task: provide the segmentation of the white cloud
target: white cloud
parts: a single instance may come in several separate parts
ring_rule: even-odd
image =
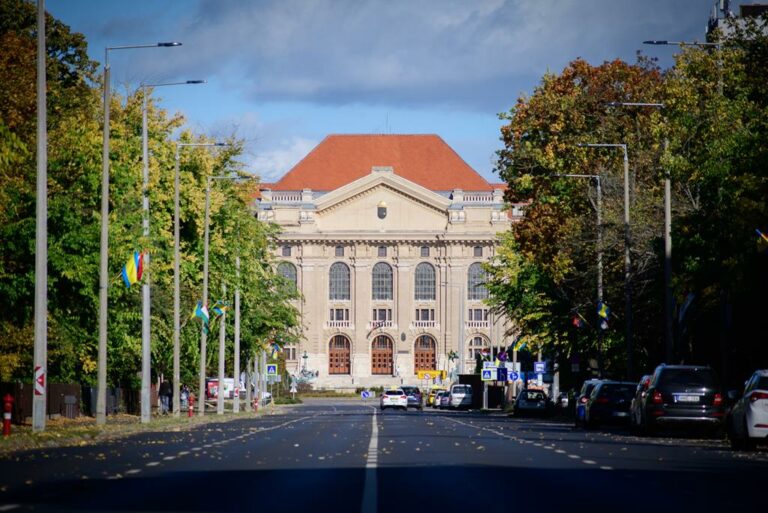
[[[310,152],[318,143],[317,141],[301,137],[290,137],[280,141],[268,148],[256,153],[248,162],[249,170],[260,176],[262,182],[275,182]]]

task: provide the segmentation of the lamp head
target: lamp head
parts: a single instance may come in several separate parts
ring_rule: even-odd
[[[159,47],[169,47],[182,46],[182,42],[158,42],[157,45]]]
[[[642,42],[644,43],[642,44],[655,45],[665,45],[669,44],[668,40],[647,40]]]

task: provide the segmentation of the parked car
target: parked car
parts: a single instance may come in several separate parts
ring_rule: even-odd
[[[436,407],[440,405],[439,404],[435,404],[435,400],[437,396],[438,392],[446,390],[443,388],[439,387],[435,387],[430,390],[430,391],[427,397],[426,404],[428,406]]]
[[[513,406],[512,413],[515,416],[531,415],[546,416],[550,414],[553,407],[552,403],[542,391],[536,390],[523,389],[518,394]]]
[[[586,426],[593,428],[603,423],[628,423],[631,402],[637,386],[634,382],[602,381],[595,385],[585,407],[585,422]]]
[[[634,431],[638,431],[642,423],[642,401],[646,394],[649,386],[652,375],[649,374],[642,376],[636,387],[634,395],[630,405],[630,429]]]
[[[586,410],[585,410],[587,402],[594,388],[601,380],[597,379],[591,379],[584,381],[579,393],[576,397],[575,402],[575,427],[580,427],[584,425]]]
[[[723,395],[719,381],[713,369],[706,366],[682,365],[668,365],[662,364],[656,368],[650,380],[646,393],[640,400],[640,430],[646,434],[650,434],[661,426],[681,426],[686,427],[703,426],[715,432],[722,428],[725,415],[725,407]]]
[[[448,409],[450,405],[450,391],[446,390],[446,391],[441,392],[439,400],[439,408],[442,409]]]
[[[391,389],[383,392],[380,399],[380,408],[382,411],[388,408],[402,408],[403,410],[407,410],[408,403],[406,393],[401,389]]]
[[[456,384],[451,386],[449,397],[449,409],[466,409],[470,408],[473,402],[473,395],[472,386],[468,384]]]
[[[758,370],[746,381],[743,393],[739,399],[734,405],[727,416],[726,425],[727,433],[733,449],[740,450],[753,450],[759,440],[768,441],[768,370]]]
[[[407,407],[412,407],[421,410],[423,409],[423,398],[422,393],[418,387],[412,386],[404,386],[400,388],[406,393],[407,399]]]
[[[447,408],[447,398],[449,394],[449,390],[438,390],[435,395],[432,406],[434,408],[443,408],[442,402],[445,397],[446,403]]]

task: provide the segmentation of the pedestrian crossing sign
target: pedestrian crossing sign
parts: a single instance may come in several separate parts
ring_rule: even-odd
[[[266,375],[269,376],[277,376],[278,372],[277,371],[277,364],[268,364],[266,367]]]
[[[496,367],[491,367],[493,368],[488,368],[482,369],[481,380],[484,381],[495,381],[496,379]]]

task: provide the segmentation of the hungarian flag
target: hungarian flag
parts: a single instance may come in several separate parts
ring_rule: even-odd
[[[127,288],[130,288],[131,285],[141,280],[143,272],[143,251],[142,253],[135,251],[131,258],[127,261],[122,270],[122,277]]]

